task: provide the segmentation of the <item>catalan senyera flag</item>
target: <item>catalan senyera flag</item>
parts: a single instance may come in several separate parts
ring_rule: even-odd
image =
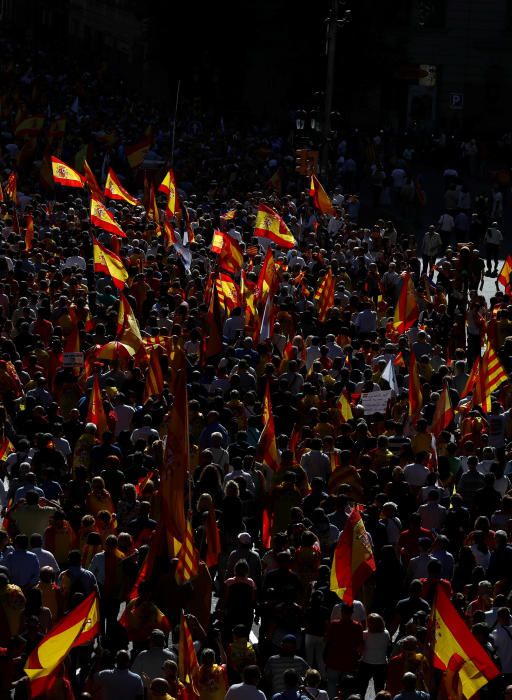
[[[127,191],[122,185],[112,168],[109,168],[105,185],[104,196],[110,199],[120,201],[125,201],[130,204],[136,206],[140,203],[138,200],[130,194]]]
[[[273,471],[277,472],[280,467],[277,448],[275,428],[270,393],[270,386],[267,382],[263,404],[263,429],[259,440],[258,449],[262,462]]]
[[[132,169],[134,169],[141,166],[150,147],[152,140],[152,136],[146,136],[138,142],[134,144],[125,147],[125,153],[129,164]]]
[[[54,156],[51,156],[51,163],[54,182],[63,186],[78,188],[83,188],[85,183],[84,178],[72,168],[65,163]]]
[[[55,678],[55,674],[72,648],[80,646],[93,640],[100,632],[100,615],[98,599],[95,593],[91,593],[77,606],[60,619],[44,637],[30,654],[23,668],[31,683],[31,697],[47,696],[48,691]]]
[[[418,319],[419,313],[419,308],[416,300],[416,296],[413,282],[411,277],[411,273],[407,271],[404,277],[398,301],[395,308],[393,323],[395,331],[402,334],[412,327]]]
[[[450,671],[457,673],[463,696],[467,700],[471,698],[491,680],[499,676],[500,672],[490,657],[474,636],[451,602],[447,594],[442,586],[437,586],[431,619],[432,631],[433,663],[434,667],[443,671]]]
[[[473,406],[480,406],[484,412],[489,413],[491,410],[491,394],[504,382],[508,380],[508,376],[495,351],[489,343],[480,362],[478,374],[474,387],[472,400]]]
[[[12,202],[16,203],[17,199],[17,177],[15,171],[10,171],[5,187],[5,192],[9,198]]]
[[[181,548],[179,552],[175,575],[176,582],[181,585],[185,584],[198,574],[199,566],[199,554],[195,546],[194,537],[191,521],[187,518],[186,523],[185,533]]]
[[[112,279],[113,284],[121,291],[124,287],[125,283],[129,276],[119,256],[105,248],[93,236],[93,250],[94,272],[102,272],[109,275]]]
[[[503,285],[506,294],[512,294],[512,288],[510,283],[510,279],[512,272],[512,255],[507,255],[507,256],[497,278],[499,283]]]
[[[92,192],[91,196],[90,213],[90,219],[92,224],[97,227],[119,236],[122,237],[126,237],[126,235],[114,219],[103,203]]]
[[[232,273],[238,272],[243,264],[243,254],[241,249],[237,242],[232,237],[225,233],[220,231],[215,231],[213,236],[211,250],[215,253],[219,255],[219,266],[224,269]]]
[[[409,416],[416,416],[422,408],[423,402],[423,397],[422,390],[416,358],[414,352],[411,351],[409,365]]]
[[[474,361],[471,371],[465,386],[461,394],[460,395],[460,399],[466,398],[469,394],[473,392],[478,376],[481,358],[477,357]]]
[[[320,322],[324,322],[326,320],[329,309],[334,305],[335,291],[335,283],[333,274],[331,268],[330,268],[323,278],[315,294],[314,298],[318,303],[318,318]]]
[[[354,508],[348,518],[340,535],[335,550],[331,570],[330,588],[340,599],[348,604],[352,604],[355,596],[359,591],[364,583],[376,569],[371,543],[365,528],[360,512]]]
[[[310,181],[310,187],[309,194],[313,199],[315,208],[322,212],[324,214],[328,214],[332,216],[336,216],[336,211],[331,200],[327,194],[316,176],[312,174]]]
[[[143,396],[143,401],[144,403],[153,396],[157,396],[161,394],[164,387],[163,376],[158,348],[154,347],[150,354],[150,359],[146,375]]]
[[[33,137],[38,135],[44,126],[45,119],[44,115],[35,115],[27,117],[18,123],[14,131],[15,138]]]
[[[129,346],[137,353],[144,344],[137,319],[130,304],[122,292],[119,296],[119,304],[116,335],[118,341],[123,343]]]
[[[192,636],[189,629],[185,615],[182,611],[180,623],[180,629],[178,653],[178,671],[180,680],[185,686],[188,693],[187,700],[198,693],[196,689],[196,677],[199,670],[199,665],[196,654]]]
[[[282,218],[276,211],[264,204],[260,204],[257,212],[254,235],[257,237],[265,238],[273,241],[282,247],[287,248],[294,248],[297,244],[291,232]]]
[[[241,306],[241,294],[239,286],[235,283],[233,279],[224,273],[220,273],[215,281],[219,303],[226,311],[230,312],[235,308]]]
[[[25,227],[25,248],[27,251],[31,249],[33,245],[34,233],[34,223],[32,214],[27,214],[26,218]]]
[[[87,418],[87,422],[94,423],[97,427],[97,433],[100,438],[103,434],[103,433],[108,431],[108,426],[106,413],[105,413],[99,380],[99,375],[95,374],[88,407]]]
[[[353,418],[352,408],[348,399],[344,392],[342,392],[337,400],[336,405],[340,421],[344,423],[347,422]]]
[[[448,386],[445,384],[439,396],[435,409],[431,426],[431,432],[436,438],[439,437],[440,433],[448,427],[454,418],[454,411],[450,397]]]
[[[186,522],[184,506],[185,492],[190,466],[189,447],[188,411],[186,371],[182,369],[176,373],[173,384],[173,403],[168,415],[168,425],[164,459],[160,473],[161,513],[168,535],[183,544],[186,528]]]

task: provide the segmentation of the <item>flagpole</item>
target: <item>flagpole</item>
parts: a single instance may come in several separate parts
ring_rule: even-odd
[[[172,133],[171,156],[170,158],[171,162],[171,166],[173,166],[174,162],[175,137],[178,106],[179,101],[180,87],[181,81],[182,80],[178,79],[176,93],[174,116],[172,129]]]

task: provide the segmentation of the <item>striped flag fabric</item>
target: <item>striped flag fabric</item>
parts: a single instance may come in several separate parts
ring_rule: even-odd
[[[10,171],[5,187],[5,192],[12,202],[16,203],[17,199],[17,177],[15,171]]]
[[[473,392],[478,376],[480,364],[480,357],[476,357],[474,361],[470,374],[466,382],[466,384],[461,394],[460,395],[460,399],[466,398],[469,394]]]
[[[329,268],[326,274],[323,278],[315,294],[314,299],[318,304],[318,318],[321,323],[325,322],[328,312],[334,304],[334,300],[335,282],[331,267]]]
[[[336,404],[338,411],[338,415],[342,423],[347,422],[353,418],[353,415],[351,405],[344,392],[342,392],[338,398]]]
[[[95,373],[94,379],[88,407],[87,418],[87,422],[95,424],[97,428],[98,436],[101,437],[103,433],[108,431],[108,427],[107,418],[104,407],[99,380],[99,374]]]
[[[435,408],[431,428],[431,432],[434,437],[438,438],[441,432],[449,426],[454,417],[454,410],[451,401],[447,383],[445,384],[441,392]]]
[[[510,282],[510,278],[512,273],[512,255],[507,255],[507,256],[497,278],[498,282],[503,285],[506,294],[510,295],[512,291]]]
[[[194,537],[191,521],[187,517],[184,537],[178,557],[175,574],[176,582],[181,585],[185,584],[198,574],[199,566],[199,554],[195,546]]]
[[[16,451],[15,450],[14,446],[7,436],[3,436],[5,437],[0,438],[0,461],[6,461],[9,455]]]
[[[508,376],[495,351],[492,346],[488,344],[480,363],[477,379],[475,383],[472,400],[473,406],[480,406],[485,413],[491,412],[491,394],[503,383],[508,380]]]
[[[313,198],[314,206],[323,214],[328,214],[332,216],[336,216],[336,210],[335,210],[331,200],[316,176],[312,174],[310,181],[310,186],[309,195]]]
[[[104,196],[110,199],[120,201],[125,201],[134,206],[139,205],[139,201],[127,192],[127,190],[123,187],[113,169],[109,168],[105,185]]]
[[[254,235],[257,237],[265,238],[274,242],[280,246],[286,248],[294,248],[297,244],[291,232],[286,224],[279,214],[273,209],[264,204],[260,204],[257,214],[256,219]]]
[[[138,142],[125,147],[125,152],[128,163],[131,168],[134,169],[142,165],[151,145],[152,140],[152,136],[146,136]]]
[[[146,375],[143,396],[143,403],[145,403],[153,396],[158,396],[162,393],[164,385],[163,376],[158,348],[156,346],[151,350],[149,363]]]
[[[372,547],[360,513],[357,509],[353,509],[340,535],[335,550],[331,570],[330,589],[344,602],[351,604],[364,583],[372,574],[376,568]]]
[[[194,696],[198,696],[199,694],[196,689],[196,676],[199,670],[199,665],[193,641],[184,612],[182,612],[180,622],[180,628],[178,652],[178,672],[180,680],[184,684],[187,691],[187,700]]]
[[[419,317],[419,308],[416,299],[416,295],[414,285],[411,277],[411,273],[407,271],[404,276],[400,293],[395,309],[393,323],[395,331],[402,334],[412,327]]]
[[[32,214],[27,214],[26,218],[25,233],[25,248],[28,252],[33,246],[34,232],[34,222]]]

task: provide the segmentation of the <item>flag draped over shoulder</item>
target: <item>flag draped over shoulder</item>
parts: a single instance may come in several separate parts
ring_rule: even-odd
[[[130,204],[135,206],[139,204],[138,200],[127,192],[127,191],[122,185],[112,168],[109,168],[105,185],[104,196],[110,199],[120,201],[125,201]]]
[[[500,672],[484,649],[479,643],[456,610],[442,586],[438,585],[432,613],[433,661],[434,667],[443,671],[457,672],[461,687],[463,696],[468,700],[491,680],[499,676]]]
[[[395,308],[393,323],[395,331],[399,333],[404,333],[413,326],[418,319],[419,315],[419,308],[416,300],[416,296],[413,282],[411,277],[411,273],[408,270],[403,278],[402,286],[400,292],[399,298]]]
[[[360,512],[355,508],[348,518],[343,530],[339,537],[334,554],[331,570],[330,589],[343,601],[349,604],[353,602],[354,598],[364,583],[374,571],[376,567],[370,540],[365,528]]]
[[[297,244],[291,232],[282,218],[276,211],[264,204],[260,204],[257,214],[256,219],[254,235],[257,237],[265,238],[273,241],[282,247],[287,248],[294,248]]]
[[[90,214],[91,223],[95,226],[121,237],[126,237],[126,235],[114,219],[103,203],[93,194],[91,195]]]
[[[324,214],[328,214],[332,216],[336,216],[336,210],[335,210],[331,200],[327,194],[316,176],[311,175],[309,195],[313,198],[315,208]]]
[[[23,669],[31,682],[31,698],[46,695],[55,678],[56,672],[72,648],[85,644],[93,640],[100,632],[100,616],[98,600],[95,593],[92,593],[54,625],[50,631],[30,654]]]
[[[65,163],[54,156],[51,156],[51,161],[53,177],[54,181],[58,184],[69,187],[82,188],[84,187],[84,178],[72,168]]]
[[[119,289],[123,290],[126,281],[129,277],[120,257],[103,246],[93,237],[93,250],[94,272],[102,272],[110,276],[114,285]]]

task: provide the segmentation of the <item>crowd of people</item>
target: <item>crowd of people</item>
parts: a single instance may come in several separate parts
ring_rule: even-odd
[[[326,187],[335,212],[321,213],[310,196],[308,179],[296,173],[293,143],[266,130],[213,127],[198,117],[179,124],[173,163],[181,206],[170,223],[182,239],[176,247],[163,234],[166,197],[157,193],[158,218],[144,209],[144,179],[156,189],[169,166],[171,132],[158,111],[128,98],[102,95],[97,75],[59,75],[44,56],[4,64],[0,146],[4,193],[0,209],[0,424],[2,449],[0,495],[4,518],[0,542],[0,695],[30,698],[30,682],[23,670],[27,658],[57,622],[93,591],[100,597],[101,632],[95,641],[72,650],[47,694],[49,698],[185,699],[192,690],[179,675],[178,641],[181,616],[185,615],[199,660],[192,689],[201,700],[364,700],[368,689],[380,700],[424,700],[445,697],[441,673],[431,671],[428,624],[437,587],[442,587],[502,674],[479,691],[482,698],[510,697],[512,685],[512,544],[512,385],[506,381],[494,393],[489,414],[462,399],[475,360],[491,345],[509,375],[512,368],[512,303],[507,286],[483,293],[485,277],[497,277],[508,186],[505,168],[475,194],[468,185],[480,162],[477,142],[436,142],[445,193],[435,220],[417,240],[398,226],[424,204],[420,157],[411,134],[405,142],[387,133],[366,141],[357,131],[340,139]],[[175,353],[184,357],[188,396],[189,474],[183,497],[201,559],[195,577],[184,585],[176,580],[177,559],[170,556],[133,590],[151,550],[161,513],[160,480],[173,395]],[[88,189],[62,189],[43,178],[48,141],[58,157],[82,173],[85,156],[100,184],[111,166],[140,205],[106,199],[106,206],[127,236],[123,239],[90,225]],[[107,274],[93,272],[92,233],[107,250],[118,251],[129,275],[123,292],[137,320],[143,343],[156,348],[165,386],[159,394],[146,395],[147,359],[118,347],[97,353],[118,338],[119,290]],[[333,551],[353,508],[360,510],[377,566],[352,604],[341,601],[330,588]],[[272,244],[275,273],[273,328],[262,336],[261,274],[270,242],[254,236],[255,215],[261,202],[277,211],[297,241],[291,249]],[[242,288],[237,305],[217,306],[214,320],[223,344],[205,360],[204,339],[212,335],[211,296],[220,261],[210,247],[215,230],[221,230],[242,249],[243,265],[227,275]],[[420,317],[404,334],[397,333],[392,319],[407,272],[412,280]],[[268,387],[273,409],[278,465],[271,471],[261,448],[263,402]],[[49,116],[28,157],[25,141],[16,137],[16,122],[44,105]],[[439,395],[447,387],[456,414],[434,442],[430,431]],[[138,139],[151,123],[151,146],[142,165],[133,171],[126,160],[126,146]],[[409,415],[410,355],[416,357],[422,397],[418,415]],[[95,379],[99,382],[108,428],[102,432],[88,418]],[[68,337],[77,330],[88,373],[64,363]],[[335,280],[334,303],[324,314],[314,294],[329,271]],[[220,550],[212,561],[207,540],[212,518],[220,536]],[[64,134],[49,139],[50,123],[66,118]],[[17,192],[12,199],[4,188],[11,172],[17,174]],[[389,397],[376,413],[371,395],[380,392]],[[392,359],[397,386],[381,376]],[[358,195],[366,181],[374,195],[365,204]],[[28,215],[35,226],[30,248],[25,237]],[[350,406],[350,416],[339,408],[340,394]]]

